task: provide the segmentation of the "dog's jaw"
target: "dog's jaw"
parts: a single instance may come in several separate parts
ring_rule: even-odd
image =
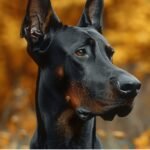
[[[128,115],[132,110],[133,106],[133,103],[131,103],[129,104],[115,105],[105,106],[102,111],[98,112],[93,112],[86,108],[82,107],[80,107],[76,109],[76,113],[80,119],[85,121],[91,119],[92,117],[99,116],[105,120],[108,121],[112,121],[117,114],[120,117],[124,117]]]

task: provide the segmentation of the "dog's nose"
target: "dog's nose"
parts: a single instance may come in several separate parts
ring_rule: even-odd
[[[141,84],[139,80],[132,76],[125,75],[121,75],[118,79],[116,78],[111,78],[111,84],[112,82],[114,86],[118,91],[122,97],[133,98],[137,95],[141,87]]]

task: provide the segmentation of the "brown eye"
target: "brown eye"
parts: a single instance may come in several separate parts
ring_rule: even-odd
[[[75,51],[75,55],[79,56],[80,57],[87,55],[86,50],[84,49],[79,49]]]

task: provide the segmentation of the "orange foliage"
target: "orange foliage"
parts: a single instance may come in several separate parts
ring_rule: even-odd
[[[149,130],[145,132],[139,137],[134,140],[134,145],[135,143],[136,148],[141,149],[150,149],[150,130]]]
[[[149,27],[150,22],[149,18],[150,14],[149,7],[150,9],[150,2],[146,0],[134,0],[130,1],[128,0],[124,1],[114,0],[113,1],[109,0],[108,4],[107,5],[105,21],[106,21],[106,28],[105,33],[107,37],[112,44],[116,49],[116,53],[114,57],[114,62],[119,65],[128,67],[130,71],[134,72],[137,76],[142,77],[145,75],[149,75],[150,73],[150,53],[149,51],[150,47],[149,43],[150,39],[150,25]]]

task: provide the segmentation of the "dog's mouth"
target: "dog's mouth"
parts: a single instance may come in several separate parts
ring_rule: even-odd
[[[112,121],[117,114],[120,117],[124,117],[128,115],[131,111],[133,107],[133,104],[127,104],[125,105],[115,105],[105,106],[103,110],[104,111],[98,112],[93,112],[86,108],[82,107],[80,107],[76,109],[76,113],[80,119],[86,121],[84,120],[88,120],[92,118],[92,117],[99,116],[105,120],[110,121]]]
[[[69,101],[70,106],[74,109],[78,117],[82,120],[88,120],[92,118],[92,117],[99,116],[105,120],[111,121],[111,119],[112,121],[117,114],[120,117],[124,117],[128,115],[131,111],[133,107],[133,103],[135,96],[136,95],[134,95],[130,97],[124,97],[117,94],[109,94],[109,96],[103,95],[105,96],[99,95],[91,95],[89,90],[83,86],[77,85],[75,84],[71,86],[70,85],[69,92],[66,94],[70,96],[67,96],[66,99],[68,103]]]

